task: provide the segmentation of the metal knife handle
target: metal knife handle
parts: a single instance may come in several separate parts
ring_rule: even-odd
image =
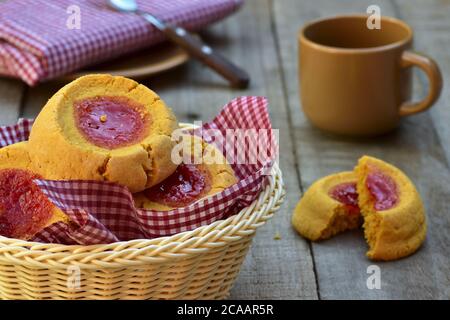
[[[250,80],[249,76],[246,71],[236,65],[222,55],[215,51],[210,47],[181,27],[174,27],[164,23],[149,14],[142,15],[159,29],[171,40],[187,51],[190,55],[199,60],[221,75],[230,82],[233,87],[244,89],[248,87]]]
[[[221,75],[231,83],[235,87],[244,89],[248,87],[250,80],[249,75],[242,69],[204,43],[198,38],[194,36],[182,28],[167,26],[163,31],[167,37],[189,52],[192,56],[198,59]]]

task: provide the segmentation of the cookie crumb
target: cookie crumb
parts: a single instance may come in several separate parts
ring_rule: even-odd
[[[105,122],[107,121],[107,115],[101,115],[100,117],[100,121],[104,123]]]

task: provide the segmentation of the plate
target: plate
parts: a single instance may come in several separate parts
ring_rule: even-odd
[[[177,45],[169,42],[167,42],[144,49],[133,54],[128,55],[97,65],[80,70],[75,73],[60,78],[65,81],[71,81],[77,78],[88,74],[105,73],[123,76],[128,78],[139,79],[160,73],[172,69],[185,63],[190,59],[189,54]]]

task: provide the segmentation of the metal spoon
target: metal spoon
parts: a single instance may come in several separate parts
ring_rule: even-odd
[[[170,25],[162,21],[150,13],[140,10],[135,0],[107,0],[108,4],[114,9],[122,12],[138,14],[144,18],[158,29],[164,33],[168,39],[177,44],[193,56],[218,73],[228,80],[232,86],[239,88],[247,88],[250,81],[249,75],[242,69],[231,62],[220,54],[216,52],[209,46],[183,28]]]

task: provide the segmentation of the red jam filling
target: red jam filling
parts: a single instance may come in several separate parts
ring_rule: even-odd
[[[348,183],[344,183],[337,185],[331,189],[329,193],[332,198],[340,202],[346,206],[350,214],[359,214],[360,210],[358,204],[358,196],[356,187],[356,183],[350,182]]]
[[[125,97],[95,97],[81,100],[74,103],[74,108],[76,124],[83,136],[90,142],[100,147],[110,149],[128,146],[139,141],[143,138],[148,125],[148,117],[143,115],[143,106]]]
[[[181,164],[171,176],[159,184],[147,190],[145,194],[149,200],[175,208],[189,205],[199,199],[211,189],[209,173],[202,169],[198,166],[194,165]]]
[[[378,171],[373,172],[369,173],[366,179],[366,185],[370,193],[375,201],[374,208],[379,211],[387,210],[393,207],[397,204],[398,200],[397,186],[395,182],[391,177],[384,174]]]
[[[39,176],[28,171],[15,169],[0,170],[0,235],[12,238],[27,239],[31,237],[43,228],[52,215],[53,209],[53,205],[49,200],[32,180],[41,178]]]

